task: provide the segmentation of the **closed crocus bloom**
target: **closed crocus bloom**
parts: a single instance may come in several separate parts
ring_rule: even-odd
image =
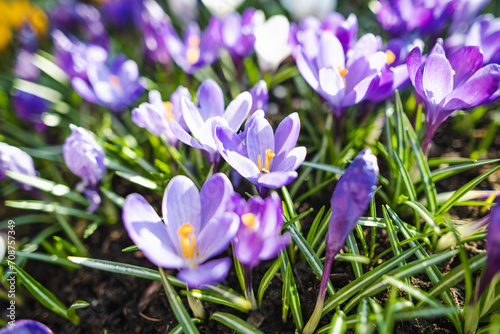
[[[218,49],[221,44],[220,22],[216,17],[212,17],[207,28],[202,33],[196,22],[191,22],[187,27],[184,33],[182,41],[171,25],[168,28],[165,36],[168,48],[175,63],[187,73],[192,74],[197,70],[216,61],[218,57]]]
[[[326,237],[326,254],[321,282],[316,306],[314,311],[303,332],[305,334],[312,333],[315,329],[320,319],[322,311],[328,281],[331,271],[333,260],[336,255],[344,245],[349,235],[353,230],[364,212],[366,211],[375,192],[378,181],[379,170],[376,157],[373,154],[370,149],[363,149],[353,160],[339,180],[335,188],[331,201],[332,214]]]
[[[33,320],[29,320],[21,319],[15,321],[15,325],[8,325],[4,328],[0,330],[0,334],[54,334],[51,330],[43,324]]]
[[[103,176],[106,168],[104,163],[105,155],[102,149],[88,131],[83,128],[71,124],[70,128],[72,132],[66,139],[62,147],[64,160],[67,167],[76,175],[82,179],[81,183],[76,186],[77,190],[83,192],[89,201],[90,205],[88,209],[89,213],[95,211],[99,205],[101,200],[97,190],[97,186],[99,181]]]
[[[31,176],[36,176],[36,172],[33,160],[30,155],[18,148],[7,144],[0,141],[0,181],[4,178],[7,171],[15,172]],[[19,183],[23,189],[28,190],[32,190],[31,186]]]
[[[232,262],[230,258],[208,260],[224,251],[233,239],[239,227],[239,217],[233,212],[226,211],[228,201],[234,192],[229,180],[224,174],[216,173],[207,179],[199,192],[196,187],[190,179],[184,176],[175,176],[169,183],[165,191],[162,204],[163,221],[143,196],[135,193],[127,196],[124,204],[122,218],[126,229],[131,239],[151,262],[160,267],[179,270],[177,277],[191,288],[196,288],[209,284],[221,282],[227,275]]]
[[[486,268],[479,285],[478,296],[481,296],[485,289],[492,280],[500,271],[500,200],[496,200],[496,204],[491,210],[490,218],[490,222],[488,227],[486,241],[487,259]]]
[[[235,195],[232,200],[235,212],[237,213],[241,220],[239,229],[233,242],[235,256],[245,267],[252,268],[256,266],[262,261],[269,260],[277,256],[280,250],[286,247],[291,241],[291,237],[289,233],[281,234],[283,223],[283,217],[281,200],[276,192],[272,192],[269,197],[264,199],[255,195],[246,201],[238,195]]]
[[[252,106],[249,113],[251,115],[258,110],[263,110],[265,115],[266,113],[267,115],[268,107],[269,95],[268,91],[267,84],[264,80],[261,80],[251,88],[249,92],[252,96]]]
[[[215,135],[218,149],[222,157],[242,176],[254,184],[262,197],[268,194],[269,189],[279,188],[287,185],[297,177],[297,170],[304,160],[307,152],[306,147],[295,147],[300,131],[300,121],[297,113],[293,113],[286,117],[279,125],[275,134],[270,124],[264,117],[264,113],[260,110],[253,114],[249,120],[251,124],[246,130],[246,137],[243,141],[237,133],[232,128],[221,126],[217,127]]]
[[[277,69],[281,62],[291,54],[291,49],[288,43],[290,24],[287,18],[282,15],[273,15],[266,21],[256,26],[254,31],[255,39],[255,49],[261,70],[264,72],[269,71],[273,72]]]
[[[380,38],[371,34],[365,34],[357,41],[353,48],[346,52],[338,38],[330,32],[324,32],[320,39],[317,56],[310,58],[308,50],[299,45],[295,54],[298,70],[311,87],[321,95],[331,105],[334,116],[338,119],[342,117],[348,107],[355,105],[368,98],[379,86],[382,69],[386,66],[388,59],[386,53],[379,51],[381,42]]]
[[[447,58],[442,46],[442,40],[439,40],[431,51],[425,62],[423,64],[421,50],[417,47],[411,51],[407,59],[407,64],[409,75],[416,92],[425,103],[427,127],[425,137],[422,145],[424,152],[428,151],[433,136],[439,125],[447,119],[455,110],[477,106],[487,101],[498,88],[500,83],[500,66],[496,64],[490,64],[483,67],[483,57],[478,47],[464,47]]]
[[[174,146],[178,144],[178,140],[170,128],[169,120],[172,119],[176,120],[184,130],[187,130],[182,114],[181,99],[184,95],[188,99],[192,98],[189,92],[184,86],[179,86],[171,97],[171,101],[163,101],[159,92],[156,90],[149,92],[149,103],[142,103],[139,107],[132,110],[132,119],[135,124],[146,129],[153,134],[164,139],[169,143]]]
[[[181,105],[183,117],[188,129],[194,137],[189,134],[182,127],[175,119],[170,119],[170,125],[173,132],[180,141],[195,148],[204,150],[208,159],[211,164],[216,164],[220,159],[215,140],[215,128],[219,125],[228,127],[234,131],[237,131],[247,116],[252,104],[250,93],[244,92],[240,94],[224,109],[224,98],[222,90],[215,81],[210,79],[203,82],[200,86],[197,92],[198,106],[186,97],[181,97]]]
[[[136,63],[122,55],[117,55],[108,67],[106,63],[98,62],[89,64],[87,70],[88,82],[78,77],[73,78],[71,82],[74,89],[78,94],[88,101],[106,107],[115,112],[122,112],[142,95],[145,89],[146,83],[146,79],[139,76],[139,71]]]

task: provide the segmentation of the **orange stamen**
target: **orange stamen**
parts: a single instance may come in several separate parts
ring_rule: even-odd
[[[245,213],[247,214],[243,214],[241,217],[242,222],[247,226],[251,228],[254,227],[254,226],[256,223],[255,215],[252,213]]]
[[[165,101],[164,104],[165,107],[167,112],[166,114],[167,122],[171,119],[175,120],[175,117],[172,112],[173,106],[173,104],[171,102],[167,101]]]
[[[116,75],[111,75],[109,80],[112,85],[115,86],[120,86],[120,80],[118,76]]]
[[[182,250],[184,255],[186,259],[192,259],[195,251],[196,245],[195,235],[193,233],[194,229],[191,224],[187,223],[183,224],[178,230],[179,237]]]
[[[390,65],[395,61],[396,57],[394,53],[390,50],[386,50],[385,53],[387,57],[387,64]]]

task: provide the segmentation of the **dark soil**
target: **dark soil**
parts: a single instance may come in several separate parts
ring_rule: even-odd
[[[40,304],[32,295],[25,291],[24,305],[18,305],[16,317],[34,319],[46,324],[56,333],[88,334],[99,333],[166,333],[174,328],[178,323],[169,305],[161,283],[153,281],[86,268],[71,271],[64,268],[36,261],[30,260],[25,267],[30,275],[51,291],[67,306],[78,300],[86,300],[91,306],[77,311],[80,318],[80,325],[75,325],[53,313]],[[283,324],[281,299],[282,287],[281,277],[279,271],[266,292],[261,309],[257,312],[245,314],[230,308],[208,302],[204,304],[208,316],[216,311],[229,312],[248,321],[266,333],[294,333],[295,328],[291,314]],[[85,242],[93,258],[109,260],[152,268],[155,268],[139,251],[122,253],[122,249],[133,244],[120,223],[99,227]],[[304,320],[309,319],[315,304],[319,282],[315,275],[305,262],[298,262],[293,268],[296,281]],[[394,333],[456,333],[453,325],[445,318],[437,319],[419,319],[395,324]],[[447,139],[438,132],[439,146],[431,149],[430,156],[467,156],[466,139]],[[351,263],[336,261],[330,279],[337,290],[352,281],[354,278]],[[488,166],[480,170],[476,168],[448,181],[438,183],[438,191],[447,191],[454,190],[492,167]],[[452,211],[456,218],[475,220],[481,215],[476,207],[461,207]],[[211,321],[198,327],[202,333],[231,333],[230,329],[215,321]],[[479,189],[500,190],[499,174],[492,176],[479,185]],[[254,290],[257,290],[259,280],[270,266],[271,262],[259,265],[254,272]],[[431,287],[426,274],[414,276],[412,283],[425,290]],[[498,158],[500,150],[500,139],[498,135],[486,158]],[[386,234],[380,233],[377,237],[378,246],[377,251],[386,249],[390,245]],[[233,269],[224,284],[239,291],[239,284]],[[444,274],[461,262],[457,257],[444,264],[441,269]],[[326,203],[313,203],[329,201],[329,195],[322,199],[313,197],[308,205],[317,208]],[[471,244],[470,254],[484,250],[484,242]],[[455,288],[458,303],[463,302],[463,286],[459,283]],[[387,293],[381,293],[374,298],[383,304],[388,297]],[[5,302],[1,302],[1,317],[5,319]],[[326,325],[331,317],[324,317],[319,326]],[[450,126],[447,121],[441,131],[446,132]],[[305,231],[311,219],[311,214],[305,221]],[[181,296],[187,308],[186,297]],[[175,275],[175,270],[166,272]],[[20,285],[17,290],[24,290]],[[364,267],[365,272],[371,268]]]

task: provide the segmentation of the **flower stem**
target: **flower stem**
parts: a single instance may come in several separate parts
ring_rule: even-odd
[[[252,268],[248,267],[249,266],[244,266],[245,278],[245,295],[246,299],[252,304],[251,310],[256,310],[258,307],[257,303],[252,286]]]
[[[206,320],[207,318],[206,313],[203,306],[201,301],[197,298],[190,295],[189,293],[189,289],[187,289],[188,291],[187,297],[188,301],[188,303],[195,317],[202,320]]]
[[[331,271],[333,260],[337,252],[335,251],[327,251],[325,260],[324,265],[317,301],[314,311],[301,334],[312,334],[315,330],[321,318],[322,313],[323,309],[324,299],[326,294],[327,286],[329,278]]]

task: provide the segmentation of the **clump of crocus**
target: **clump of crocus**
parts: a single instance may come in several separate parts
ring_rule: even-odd
[[[488,227],[486,240],[487,244],[487,260],[486,269],[482,277],[480,282],[477,297],[481,296],[485,289],[492,280],[500,271],[500,200],[496,200],[496,205],[491,209],[490,218],[490,222]]]
[[[163,101],[159,92],[155,90],[149,92],[149,103],[141,103],[138,108],[134,108],[132,111],[132,121],[137,125],[146,129],[153,134],[164,139],[166,141],[171,145],[176,146],[178,143],[178,139],[172,131],[170,127],[169,120],[174,119],[185,131],[187,128],[183,118],[181,106],[181,97],[192,98],[187,88],[180,86],[171,94],[170,101]]]
[[[36,176],[37,174],[35,169],[33,160],[30,155],[18,148],[7,144],[0,141],[0,182],[4,178],[7,171],[11,171],[24,174],[31,176]],[[28,190],[32,190],[31,186],[19,183],[23,189]]]
[[[326,254],[321,282],[317,301],[315,309],[302,334],[312,333],[319,322],[321,315],[328,281],[331,270],[334,257],[344,245],[350,233],[352,232],[362,215],[367,209],[376,189],[379,172],[377,160],[370,149],[363,149],[353,160],[339,180],[334,191],[331,201],[332,214],[326,237]]]
[[[72,173],[80,177],[82,180],[76,187],[77,190],[83,192],[89,202],[88,212],[94,212],[98,207],[101,201],[101,198],[97,190],[97,186],[99,181],[103,176],[106,168],[104,163],[105,155],[102,149],[88,131],[83,128],[71,124],[70,128],[72,132],[66,139],[63,145],[63,155],[66,166],[70,169]]]
[[[226,249],[238,230],[239,224],[239,217],[233,212],[226,211],[228,202],[234,192],[230,181],[224,174],[216,173],[207,179],[199,192],[196,187],[190,179],[184,176],[175,176],[169,183],[165,191],[162,204],[163,221],[144,197],[136,193],[127,196],[124,204],[122,217],[126,229],[131,239],[151,262],[160,267],[179,270],[177,277],[184,282],[191,288],[196,288],[208,284],[221,282],[227,275],[231,265],[231,258],[224,258],[207,261]]]
[[[222,126],[217,127],[215,135],[218,149],[222,157],[242,176],[254,184],[262,197],[268,194],[269,189],[279,188],[287,185],[297,177],[297,170],[304,160],[307,152],[306,147],[295,147],[300,131],[300,121],[297,113],[293,113],[283,119],[274,134],[271,124],[264,118],[264,112],[260,110],[254,113],[247,123],[251,122],[249,127],[245,126],[246,137],[242,140],[238,134],[231,128]]]
[[[181,106],[184,120],[189,130],[194,137],[188,134],[175,119],[170,119],[170,125],[173,132],[181,142],[198,149],[204,150],[210,164],[216,165],[220,159],[215,140],[215,130],[216,126],[226,126],[235,131],[237,131],[247,116],[252,104],[251,95],[247,91],[240,94],[224,109],[224,96],[222,90],[215,81],[210,79],[203,82],[198,88],[197,95],[198,105],[185,97],[181,98]]]
[[[255,309],[255,300],[252,289],[251,278],[252,268],[256,266],[262,261],[269,260],[277,256],[279,252],[287,246],[291,242],[291,237],[289,233],[281,234],[283,223],[283,216],[281,200],[276,192],[272,192],[267,199],[263,199],[257,196],[253,196],[247,201],[237,194],[234,195],[232,201],[233,209],[238,215],[241,221],[239,229],[233,242],[235,256],[243,266],[245,271],[245,292],[247,299],[251,301]]]
[[[87,71],[88,82],[78,77],[73,78],[71,82],[74,89],[78,94],[91,103],[98,104],[108,108],[115,112],[122,112],[136,100],[138,99],[145,89],[146,83],[146,79],[139,76],[139,71],[136,63],[122,55],[117,55],[108,67],[106,63],[100,62],[92,63],[88,64]]]
[[[19,319],[21,320],[16,320],[14,325],[8,325],[4,328],[0,330],[0,334],[54,334],[51,330],[43,324],[34,320]]]
[[[498,88],[500,83],[500,66],[496,64],[490,64],[483,67],[483,56],[478,47],[472,46],[462,48],[447,58],[442,46],[442,40],[439,40],[431,51],[424,64],[420,48],[416,47],[410,53],[407,59],[407,64],[409,75],[416,92],[425,104],[427,128],[425,137],[422,145],[424,153],[428,151],[432,139],[439,125],[445,121],[455,110],[477,106],[487,101]]]

